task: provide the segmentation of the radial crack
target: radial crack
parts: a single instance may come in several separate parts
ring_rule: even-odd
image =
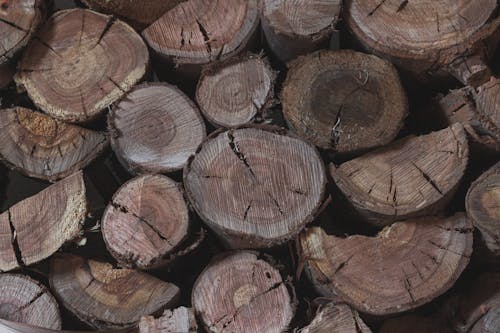
[[[199,30],[203,37],[207,48],[207,51],[210,55],[212,51],[212,47],[211,47],[209,34],[207,31],[198,19],[197,18],[196,22],[198,25]]]
[[[241,160],[249,171],[252,176],[256,178],[256,175],[251,167],[248,162],[245,156],[240,150],[238,145],[235,141],[235,138],[231,130],[227,132],[227,136],[229,139],[229,145],[231,149],[238,158],[240,160]]]
[[[13,247],[16,258],[18,265],[22,267],[26,266],[24,261],[17,237],[17,233],[14,225],[12,219],[11,211],[7,210],[8,219],[9,225],[11,232],[11,243]]]
[[[372,16],[386,1],[387,0],[382,0],[372,11],[368,13],[368,16]]]
[[[426,173],[413,162],[411,162],[414,167],[421,173],[424,178],[435,190],[441,194],[441,196],[444,196],[443,192],[441,191],[437,185],[427,173]]]

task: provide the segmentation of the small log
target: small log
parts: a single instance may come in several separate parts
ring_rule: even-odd
[[[353,209],[357,217],[373,225],[380,227],[391,223],[395,221],[438,213],[446,206],[456,191],[464,174],[468,161],[468,147],[467,138],[462,125],[455,124],[446,129],[417,137],[411,136],[397,141],[392,144],[342,164],[338,167],[330,165],[330,173],[336,186],[348,200],[353,207],[342,207]]]
[[[90,331],[59,330],[55,330],[42,328],[24,324],[14,322],[0,319],[0,329],[2,333],[87,333]],[[116,331],[118,330],[102,331],[97,331],[94,333],[141,333],[137,327],[127,329]]]
[[[342,0],[297,0],[293,1],[283,0],[263,0],[261,17],[263,30],[268,44],[274,55],[282,62],[287,62],[297,57],[328,46],[338,20],[342,5]]]
[[[467,265],[472,252],[473,228],[463,213],[447,218],[426,217],[422,219],[396,223],[383,229],[376,237],[354,236],[343,238],[327,235],[321,228],[315,227],[307,230],[299,236],[302,255],[307,261],[306,265],[308,274],[318,292],[327,297],[338,296],[359,311],[375,316],[386,316],[413,309],[431,301],[449,289],[453,285]]]
[[[244,333],[265,332],[284,332],[292,319],[295,311],[289,292],[278,270],[252,252],[234,252],[214,259],[201,274],[195,283],[192,295],[192,303],[196,313],[207,331],[214,332],[238,332]]]
[[[151,316],[142,317],[139,325],[140,333],[196,333],[198,332],[198,326],[193,309],[184,307],[180,307],[173,310],[166,310],[160,318],[156,319]]]
[[[408,113],[407,98],[396,70],[392,64],[374,56],[348,50],[340,51],[319,51],[289,63],[289,70],[282,93],[283,114],[291,127],[296,131],[298,135],[324,149],[330,149],[338,153],[351,154],[387,144],[397,136]]]
[[[12,168],[28,176],[51,181],[55,181],[68,176],[85,167],[101,154],[110,143],[106,134],[67,124],[40,113],[20,107],[0,111],[0,159]]]
[[[15,70],[12,65],[8,64],[3,64],[5,65],[0,65],[0,89],[4,89],[6,87],[12,82],[15,72]]]
[[[176,87],[168,84],[158,83],[151,83],[138,86],[131,90],[126,96],[110,113],[108,119],[108,126],[112,132],[111,145],[122,165],[132,174],[149,173],[167,173],[177,171],[182,169],[190,156],[194,154],[196,149],[206,136],[205,125],[196,105],[181,91]]]
[[[199,81],[196,92],[196,100],[203,114],[213,125],[223,127],[237,127],[251,122],[258,116],[262,115],[272,103],[274,95],[274,87],[275,75],[267,60],[259,56],[251,55],[242,59],[235,58],[221,65],[214,66],[203,72]]]
[[[74,239],[79,235],[87,213],[86,190],[82,172],[78,172],[50,186],[37,194],[18,203],[0,215],[0,271],[7,271],[36,263],[47,258],[57,251],[63,244]]]
[[[307,326],[297,331],[297,333],[370,333],[372,332],[368,326],[362,320],[357,312],[347,305],[343,304],[328,303],[324,306],[319,308],[313,321]]]
[[[110,16],[106,16],[89,10],[79,9],[57,11],[43,27],[36,37],[29,44],[19,65],[19,71],[15,79],[18,85],[25,89],[35,104],[41,109],[55,118],[70,122],[85,122],[94,119],[109,106],[120,98],[134,85],[144,77],[147,71],[149,59],[147,47],[138,34],[126,24]]]
[[[453,331],[442,318],[435,316],[425,316],[411,314],[387,320],[382,326],[379,333],[452,333]]]
[[[26,276],[11,274],[0,274],[0,318],[8,320],[40,327],[57,330],[61,330],[61,318],[58,305],[55,299],[50,293],[45,286]]]
[[[195,157],[190,160],[184,171],[184,184],[187,196],[196,212],[208,225],[230,248],[255,248],[270,247],[285,242],[298,234],[303,227],[314,219],[324,199],[326,177],[323,163],[318,152],[312,145],[278,131],[271,132],[256,127],[217,132],[201,145]]]
[[[147,274],[135,270],[114,268],[110,264],[93,260],[88,260],[74,255],[66,254],[57,256],[52,260],[49,279],[51,287],[55,295],[61,303],[78,318],[95,329],[117,329],[131,327],[138,324],[141,316],[151,315],[176,304],[179,296],[179,288],[171,283],[165,282]]]

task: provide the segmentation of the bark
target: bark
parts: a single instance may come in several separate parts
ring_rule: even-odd
[[[347,305],[343,304],[328,303],[324,307],[319,308],[313,321],[307,326],[297,331],[297,333],[371,333],[372,331],[366,325],[360,317],[358,313]]]
[[[201,274],[195,283],[192,295],[192,303],[197,314],[207,331],[214,332],[234,332],[249,333],[260,332],[277,333],[285,331],[294,315],[294,309],[290,295],[278,270],[252,252],[234,252],[214,259]]]
[[[2,333],[86,333],[89,331],[81,331],[55,330],[36,327],[30,325],[22,324],[10,321],[0,319],[0,329]],[[142,333],[136,328],[129,328],[131,329],[104,331],[99,331],[95,333]]]
[[[181,307],[173,310],[166,310],[160,318],[156,319],[151,316],[142,317],[139,325],[140,333],[196,333],[198,332],[198,326],[193,309],[184,307]]]
[[[326,177],[323,163],[316,149],[311,145],[296,138],[288,136],[283,132],[265,130],[261,127],[250,127],[215,133],[201,145],[197,153],[184,169],[184,184],[187,196],[196,212],[207,224],[230,248],[255,248],[270,247],[285,242],[298,234],[303,227],[314,219],[324,199]]]
[[[453,331],[442,318],[435,316],[425,316],[411,314],[387,320],[381,327],[380,333],[423,333],[421,332],[430,333],[453,333]]]
[[[311,228],[300,235],[301,254],[306,260],[307,271],[316,289],[323,295],[329,297],[338,296],[359,311],[375,316],[386,316],[414,309],[431,301],[446,291],[453,285],[468,263],[472,252],[472,235],[473,227],[463,214],[458,214],[452,217],[446,218],[430,217],[393,224],[385,228],[376,237],[354,236],[343,238],[327,235],[320,227]]]
[[[71,9],[56,12],[43,27],[36,37],[30,42],[19,65],[19,71],[15,79],[18,85],[25,89],[36,106],[55,118],[69,122],[84,122],[94,119],[113,103],[126,94],[128,90],[146,75],[149,60],[147,47],[138,34],[129,26],[113,17],[82,9]]]
[[[338,167],[331,165],[330,172],[337,188],[350,203],[339,207],[337,208],[346,210],[362,220],[379,227],[389,224],[395,221],[438,213],[444,209],[456,191],[464,174],[468,161],[469,152],[466,135],[462,125],[456,124],[446,129],[418,137],[410,136],[397,141],[387,146],[342,164]]]
[[[348,50],[341,51],[319,51],[289,63],[289,70],[282,94],[283,113],[290,126],[296,131],[298,135],[324,149],[330,149],[338,153],[349,154],[357,153],[389,143],[396,137],[403,125],[408,112],[407,99],[396,70],[389,62],[373,56]]]

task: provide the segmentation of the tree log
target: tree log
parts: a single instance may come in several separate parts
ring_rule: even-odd
[[[396,69],[388,62],[374,56],[347,50],[340,51],[319,51],[289,63],[289,70],[282,94],[283,113],[290,126],[296,131],[298,135],[324,149],[331,149],[339,153],[351,154],[387,144],[395,138],[403,126],[408,110],[407,100]]]
[[[297,333],[371,333],[372,331],[366,325],[355,310],[351,309],[348,305],[342,304],[329,303],[322,307],[319,308],[313,321],[307,326],[297,331]]]
[[[230,248],[258,248],[274,246],[293,238],[305,225],[313,220],[324,199],[326,177],[323,163],[316,149],[311,145],[277,130],[273,132],[257,128],[244,128],[222,132],[217,132],[201,145],[197,154],[189,162],[184,171],[184,184],[188,198],[198,214],[221,238]]]
[[[167,173],[177,171],[182,169],[190,156],[194,154],[196,149],[206,136],[205,125],[196,105],[181,91],[177,87],[162,83],[140,85],[132,90],[110,113],[108,119],[108,125],[112,133],[111,144],[113,149],[123,166],[130,172],[134,174],[147,173]]]
[[[142,317],[139,325],[140,333],[198,333],[198,327],[194,312],[191,308],[181,307],[173,310],[166,310],[160,318],[156,319],[151,316]]]
[[[274,85],[275,75],[267,60],[259,56],[251,55],[242,59],[232,59],[221,65],[214,66],[203,72],[199,81],[196,92],[196,100],[205,117],[215,126],[226,127],[237,127],[251,122],[271,105],[274,94]]]
[[[198,278],[193,288],[192,303],[206,330],[212,332],[232,332],[251,333],[258,332],[279,333],[285,331],[293,317],[295,310],[288,290],[278,270],[252,252],[233,252],[225,256],[214,259]]]
[[[89,10],[77,9],[57,11],[43,27],[36,38],[30,42],[20,63],[16,82],[26,90],[34,103],[45,112],[58,119],[70,122],[84,122],[94,119],[113,103],[123,96],[128,90],[146,75],[149,60],[147,47],[137,33],[129,26],[119,20]]]
[[[303,55],[327,46],[338,21],[342,5],[342,0],[297,0],[293,1],[283,0],[263,0],[262,9],[262,27],[268,44],[271,50],[278,59],[283,62],[287,62],[301,55]]]
[[[54,184],[37,194],[16,204],[0,215],[0,271],[7,271],[35,263],[47,258],[57,251],[62,245],[78,236],[87,214],[86,191],[82,172],[78,172]]]
[[[359,311],[376,316],[385,316],[411,310],[432,300],[446,291],[453,285],[468,263],[472,251],[473,227],[463,214],[458,214],[453,217],[447,218],[430,217],[397,223],[387,227],[375,237],[357,236],[342,238],[327,235],[320,227],[311,228],[300,235],[301,254],[307,261],[307,271],[316,289],[323,295],[329,297],[338,296]]]
[[[45,286],[26,276],[10,274],[0,274],[0,318],[13,321],[50,329],[61,330],[61,318],[58,305],[55,299],[50,293]]]
[[[415,137],[411,136],[400,140],[390,145],[347,162],[337,167],[332,164],[330,168],[330,173],[337,187],[348,200],[353,207],[342,207],[346,209],[354,209],[356,216],[369,223],[379,227],[400,220],[433,214],[442,210],[448,203],[456,191],[463,176],[468,162],[468,149],[467,138],[462,125],[456,124],[448,128],[426,135]]]
[[[59,330],[45,329],[46,328],[35,327],[31,325],[22,324],[10,321],[0,319],[0,329],[2,333],[88,333],[89,331]],[[121,330],[99,331],[95,333],[141,333],[138,328],[134,327],[127,329]]]
[[[400,317],[387,320],[382,326],[379,333],[449,333],[453,333],[453,330],[445,323],[443,319],[435,316],[424,316],[411,314]]]
[[[51,263],[50,276],[50,285],[55,295],[63,305],[81,320],[96,329],[117,329],[135,326],[143,315],[151,315],[176,304],[179,294],[179,288],[173,284],[162,281],[152,276],[134,270],[113,268],[111,264],[93,260],[89,260],[73,255],[67,254],[54,257]]]

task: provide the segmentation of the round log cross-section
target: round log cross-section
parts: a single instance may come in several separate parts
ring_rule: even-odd
[[[269,247],[293,238],[305,225],[313,220],[324,198],[326,179],[323,163],[316,149],[311,145],[296,138],[257,128],[244,128],[217,133],[201,145],[198,152],[184,170],[184,185],[188,196],[194,208],[205,222],[232,248],[252,248]]]

